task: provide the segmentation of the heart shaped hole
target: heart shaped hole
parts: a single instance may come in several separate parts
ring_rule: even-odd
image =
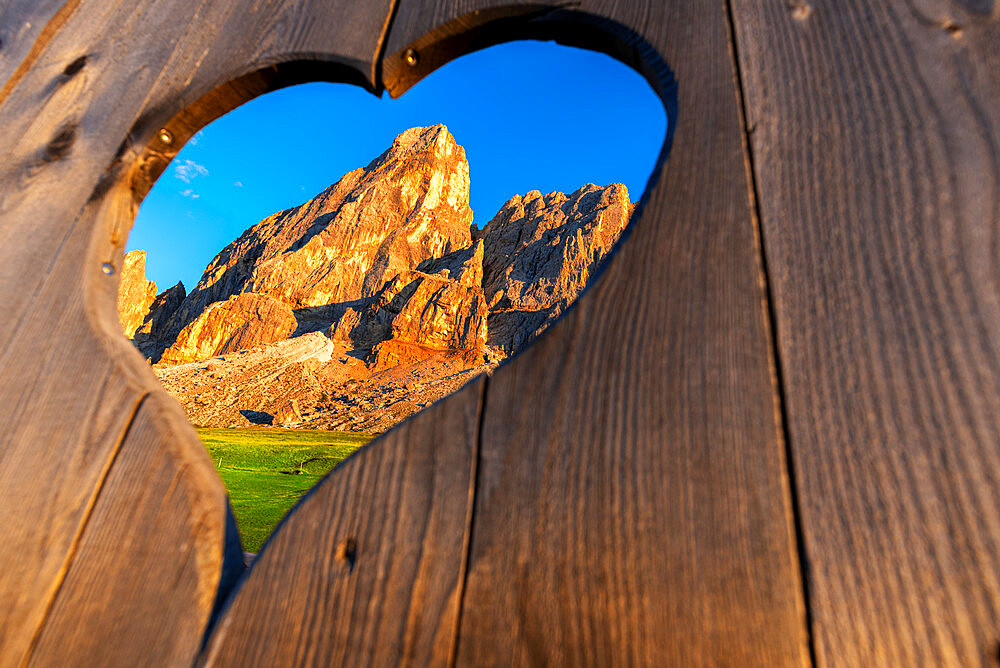
[[[380,100],[348,84],[306,84],[263,95],[202,129],[181,150],[145,200],[130,237],[117,301],[124,332],[150,361],[165,389],[181,403],[210,453],[227,488],[246,550],[255,552],[288,509],[327,472],[361,445],[517,353],[557,318],[583,290],[625,228],[665,137],[667,119],[658,97],[635,71],[602,54],[540,42],[512,42],[467,55],[436,71],[399,101]],[[160,142],[174,139],[164,128]]]

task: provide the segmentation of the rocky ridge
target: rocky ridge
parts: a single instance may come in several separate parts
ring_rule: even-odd
[[[266,294],[241,293],[223,301],[212,303],[196,318],[182,329],[173,343],[161,356],[161,363],[181,363],[243,350],[289,338],[296,328],[297,324],[293,311],[288,305]]]
[[[443,125],[411,129],[398,136],[390,148],[363,169],[354,170],[304,205],[277,213],[251,227],[212,260],[196,287],[185,296],[181,284],[154,298],[145,284],[143,251],[127,254],[118,301],[124,330],[149,358],[168,391],[181,401],[195,425],[232,426],[261,423],[380,432],[455,389],[516,351],[554,320],[579,294],[627,224],[633,208],[624,185],[586,185],[572,194],[531,192],[513,196],[481,231],[472,226],[466,154]]]
[[[126,336],[133,339],[138,345],[147,338],[152,330],[166,323],[176,310],[184,298],[185,292],[183,284],[179,282],[173,287],[158,294],[156,283],[146,280],[145,271],[146,252],[142,250],[134,250],[125,255],[121,274],[117,304],[120,322]]]
[[[168,343],[211,304],[245,292],[268,295],[295,309],[325,306],[373,297],[386,281],[421,262],[469,244],[472,213],[468,203],[469,171],[464,151],[442,124],[428,128],[413,128],[399,135],[390,148],[364,168],[353,171],[303,205],[274,214],[250,228],[215,257],[160,336]]]
[[[602,188],[588,183],[570,195],[554,192],[544,196],[537,190],[511,198],[485,227],[480,236],[484,244],[483,289],[489,307],[488,344],[511,354],[536,335],[564,311],[586,286],[601,260],[616,242],[629,220],[633,209],[626,187],[619,183]]]

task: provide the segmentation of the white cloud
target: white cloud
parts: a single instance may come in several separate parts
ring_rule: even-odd
[[[188,188],[180,192],[180,195],[186,197],[193,199],[197,199],[201,196],[192,189]]]
[[[235,181],[233,185],[236,187],[240,187],[242,188],[244,184],[240,181]]]
[[[194,146],[198,144],[200,140],[203,136],[203,131],[199,131],[188,141],[188,145]]]
[[[210,173],[206,167],[189,159],[187,159],[175,164],[174,171],[174,177],[190,185],[191,181],[199,176],[206,176]]]

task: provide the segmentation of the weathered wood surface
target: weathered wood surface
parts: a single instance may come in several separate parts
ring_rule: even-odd
[[[475,520],[458,646],[458,664],[645,665],[798,665],[808,662],[804,609],[798,577],[790,504],[772,384],[766,316],[749,199],[737,93],[728,45],[729,27],[722,4],[584,2],[579,9],[610,18],[641,35],[664,57],[681,81],[673,148],[632,230],[600,280],[559,324],[519,358],[496,372],[487,392]],[[388,59],[443,20],[472,9],[466,2],[401,2],[390,38]]]
[[[328,526],[346,513],[374,512],[368,531],[377,542],[379,522],[397,523],[393,515],[349,506],[364,467],[385,466],[371,450],[348,471],[334,472],[296,512],[260,555],[267,570],[255,567],[221,623],[210,657],[210,665],[325,665],[330,662],[501,664],[800,665],[808,662],[804,605],[798,577],[789,494],[777,417],[761,278],[748,193],[741,124],[723,7],[667,7],[652,3],[583,5],[651,38],[685,79],[699,83],[682,90],[680,103],[702,111],[678,118],[676,144],[639,220],[599,283],[532,348],[498,371],[488,385],[468,573],[456,646],[437,643],[437,623],[419,631],[424,640],[402,639],[403,624],[431,593],[402,580],[411,590],[371,599],[368,618],[355,611],[357,600],[385,575],[380,558],[354,574],[354,583],[334,568],[332,579],[315,582],[334,566],[329,538],[297,528]],[[643,45],[620,26],[601,24],[578,12],[561,12],[503,24],[513,34],[552,35],[606,49],[644,69],[662,95],[670,96],[672,81]],[[457,55],[434,53],[434,37],[416,40],[426,31],[476,7],[402,1],[396,9],[384,70],[396,94],[413,81],[392,73],[411,41],[417,41],[418,69]],[[441,541],[422,520],[412,538],[390,534],[375,549],[411,551]],[[444,595],[451,596],[457,554],[428,571],[450,586],[431,597],[434,618]],[[439,497],[464,503],[464,480],[456,477],[453,490],[435,480],[433,509]],[[494,28],[477,16],[446,27],[439,35],[475,28],[488,38]],[[388,477],[380,493],[396,496],[399,484]],[[416,655],[405,643],[430,644],[428,651]],[[306,594],[313,585],[326,595]]]
[[[823,665],[997,665],[1000,642],[1000,280],[1000,7],[994,2],[783,2],[738,2],[733,3],[768,264],[773,283],[788,424],[802,509],[817,660]]]
[[[210,466],[193,467],[190,462],[205,458],[203,445],[172,431],[185,416],[170,402],[145,400],[132,422],[126,438],[108,474],[64,580],[29,661],[38,666],[66,665],[69,657],[75,666],[147,666],[153,656],[158,665],[189,665],[204,633],[205,611],[211,610],[217,594],[220,550],[218,531],[207,530],[219,521],[217,504],[225,500],[203,498],[217,492],[214,469]],[[179,581],[197,585],[179,587]],[[204,577],[204,570],[216,577]]]
[[[260,92],[308,78],[341,79],[398,95],[446,61],[477,47],[521,37],[550,38],[603,50],[638,68],[669,103],[673,82],[656,55],[664,56],[680,80],[673,152],[656,168],[641,216],[597,283],[563,319],[520,357],[402,426],[340,467],[286,520],[231,600],[199,661],[214,665],[365,663],[642,663],[658,665],[796,665],[808,662],[809,621],[820,665],[993,665],[1000,640],[1000,336],[997,266],[1000,212],[1000,7],[990,0],[718,3],[591,0],[569,9],[515,8],[485,1],[143,0],[136,2],[9,0],[0,9],[0,313],[0,401],[10,415],[0,442],[0,601],[0,665],[83,663],[185,665],[194,660],[234,550],[225,548],[227,509],[221,484],[193,431],[119,332],[113,301],[117,279],[101,272],[102,262],[116,266],[138,202],[183,142],[204,123]],[[767,307],[777,324],[777,382]],[[781,408],[794,460],[785,462]],[[762,219],[764,253],[756,238],[755,204]],[[157,142],[158,128],[170,128],[174,142]]]
[[[0,7],[0,104],[21,78],[35,63],[51,37],[55,35],[76,8],[79,2],[65,2],[65,0],[9,0]]]
[[[250,574],[221,620],[203,660],[206,665],[261,666],[402,665],[423,666],[444,663],[455,643],[476,471],[481,399],[486,381],[481,378],[367,446],[337,467],[282,523],[256,559]]]
[[[0,63],[9,81],[0,105],[0,254],[0,400],[10,415],[0,441],[0,522],[5,530],[0,556],[0,666],[27,663],[35,646],[41,663],[58,663],[51,652],[84,652],[124,642],[132,646],[103,653],[101,662],[121,662],[143,650],[148,665],[185,663],[197,654],[223,570],[227,509],[223,487],[184,416],[117,332],[114,295],[117,279],[100,271],[104,261],[120,268],[122,245],[136,207],[127,183],[161,169],[186,137],[141,155],[140,150],[181,109],[219,85],[271,63],[329,52],[328,34],[341,30],[336,53],[325,56],[365,80],[373,70],[390,3],[156,1],[117,3],[70,0],[57,9],[51,2],[5,4],[2,17],[17,23],[0,27],[9,59]],[[143,502],[138,490],[157,490],[168,484],[170,508]],[[150,428],[129,429],[139,404],[156,416]],[[117,592],[114,605],[83,604],[98,591]],[[190,545],[161,549],[170,536],[191,537]],[[169,585],[178,605],[163,605],[164,586]],[[120,508],[128,508],[134,527],[123,527]],[[17,32],[26,21],[42,29]],[[62,633],[72,623],[82,624],[74,633]]]

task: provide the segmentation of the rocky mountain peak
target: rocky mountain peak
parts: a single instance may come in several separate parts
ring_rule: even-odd
[[[482,230],[473,230],[469,196],[469,170],[464,150],[443,125],[408,129],[364,168],[353,170],[310,201],[268,217],[248,229],[214,258],[190,295],[179,285],[154,297],[155,287],[144,278],[144,252],[127,257],[119,303],[124,329],[156,365],[158,375],[198,424],[239,425],[250,415],[265,414],[283,423],[382,430],[516,352],[560,315],[588,284],[627,224],[633,209],[626,186],[587,184],[572,193],[531,191],[511,197]],[[365,399],[354,403],[359,386]]]
[[[397,136],[391,147],[364,168],[350,172],[314,198],[297,207],[276,213],[253,226],[216,256],[162,333],[157,333],[167,345],[211,304],[247,291],[272,297],[296,310],[373,297],[387,280],[427,259],[441,256],[470,244],[472,213],[469,203],[469,170],[464,150],[442,124],[424,128],[413,128]]]
[[[447,158],[456,153],[460,153],[463,160],[465,159],[464,148],[459,145],[444,124],[437,124],[431,126],[410,128],[399,134],[394,140],[392,146],[378,159],[387,158],[391,160],[399,160],[401,155],[410,154],[422,154],[431,152]]]
[[[478,235],[484,243],[483,287],[490,311],[488,343],[509,354],[520,347],[558,316],[584,288],[629,221],[633,209],[627,189],[622,183],[603,187],[587,184],[569,195],[556,191],[544,196],[538,191],[512,197]]]
[[[117,305],[120,320],[125,334],[131,338],[137,329],[141,327],[150,307],[156,298],[157,284],[147,280],[145,273],[146,252],[142,250],[134,250],[125,254],[122,266]]]

